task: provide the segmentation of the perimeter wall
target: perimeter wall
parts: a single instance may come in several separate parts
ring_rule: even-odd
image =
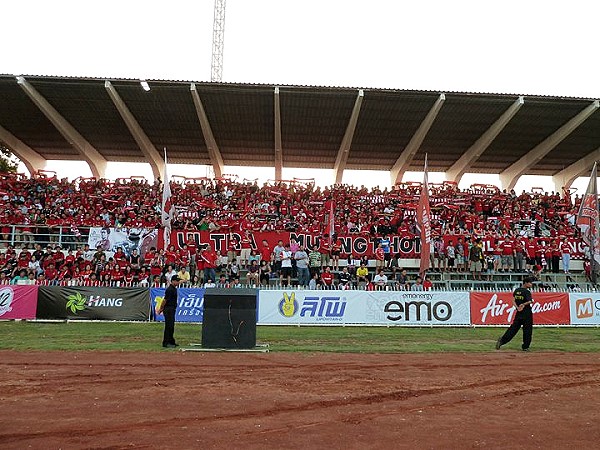
[[[468,326],[503,325],[511,323],[515,313],[510,292],[461,291],[385,291],[291,290],[258,290],[257,323],[261,325],[325,325],[332,326],[355,325],[395,326]],[[0,320],[15,319],[68,320],[162,321],[163,317],[154,313],[157,302],[163,301],[164,288],[132,288],[33,286],[3,286],[0,290]],[[534,324],[541,325],[600,326],[600,293],[533,292]],[[178,293],[178,307],[176,320],[180,322],[202,322],[205,288],[179,288]],[[230,289],[231,294],[235,294],[236,289]]]

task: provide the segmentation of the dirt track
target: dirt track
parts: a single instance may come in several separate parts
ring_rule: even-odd
[[[419,448],[596,448],[600,439],[600,354],[588,354],[492,352],[479,354],[326,354],[142,353],[44,353],[4,351],[0,353],[0,448],[238,448],[343,448],[362,449]]]

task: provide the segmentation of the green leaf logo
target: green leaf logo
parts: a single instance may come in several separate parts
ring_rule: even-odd
[[[71,311],[73,314],[77,314],[78,312],[84,310],[86,301],[84,297],[80,293],[76,293],[67,297],[66,309]]]

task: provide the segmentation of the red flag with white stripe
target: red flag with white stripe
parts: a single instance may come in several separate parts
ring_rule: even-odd
[[[581,229],[583,241],[589,246],[592,259],[600,265],[600,240],[597,235],[600,231],[598,198],[597,179],[597,163],[594,163],[587,190],[583,197],[578,214],[576,224]]]
[[[421,247],[420,270],[420,274],[422,277],[429,267],[429,263],[431,250],[431,224],[430,220],[431,218],[429,198],[428,185],[427,155],[425,157],[424,174],[424,178],[417,209],[417,227],[420,231]]]

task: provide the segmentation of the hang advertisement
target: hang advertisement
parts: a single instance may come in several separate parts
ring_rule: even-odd
[[[150,307],[149,298],[149,290],[145,288],[115,288],[93,287],[63,287],[54,286],[50,287],[39,287],[37,309],[37,319],[71,319],[137,321],[143,321],[148,320]]]

